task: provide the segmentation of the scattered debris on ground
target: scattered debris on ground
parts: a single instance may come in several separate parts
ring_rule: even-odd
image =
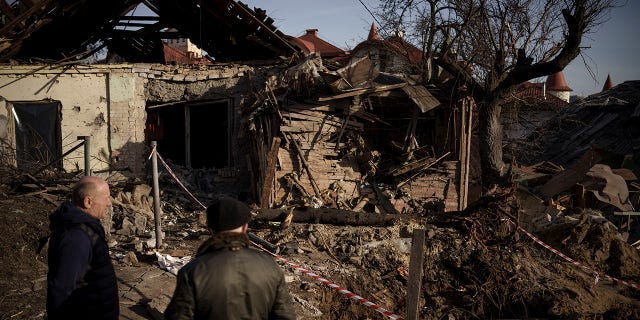
[[[299,319],[372,319],[385,317],[381,312],[354,300],[310,276],[310,272],[372,302],[394,314],[405,316],[412,237],[415,230],[425,230],[423,273],[418,313],[422,319],[540,318],[603,319],[640,319],[640,253],[625,238],[617,221],[609,221],[598,211],[568,209],[532,201],[529,193],[514,187],[481,199],[464,211],[432,214],[422,216],[397,214],[393,220],[367,226],[359,220],[346,220],[339,223],[313,221],[297,222],[296,215],[304,216],[304,208],[267,214],[258,211],[250,227],[256,237],[274,246],[276,257],[285,271]],[[122,313],[132,319],[159,318],[172,293],[174,283],[171,272],[162,269],[158,263],[158,254],[187,259],[207,235],[201,208],[176,188],[166,183],[162,187],[162,230],[165,234],[162,249],[155,250],[154,214],[151,187],[137,181],[117,181],[117,174],[109,178],[114,199],[110,243],[120,283]],[[1,282],[0,319],[43,319],[46,287],[46,246],[38,241],[48,234],[48,215],[64,198],[74,178],[67,177],[49,185],[37,192],[2,185],[0,201],[1,238],[2,262],[5,271]],[[574,259],[574,263],[548,250],[520,230],[534,230],[539,241]]]

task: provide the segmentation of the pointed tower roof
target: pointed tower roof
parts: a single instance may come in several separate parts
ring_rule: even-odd
[[[563,74],[562,71],[560,71],[556,73],[548,76],[546,82],[546,84],[547,90],[558,91],[573,91],[567,84]]]
[[[607,77],[607,78],[603,86],[602,91],[603,92],[607,90],[612,88],[613,87],[613,83],[611,78],[609,73]]]
[[[380,37],[377,31],[377,29],[375,23],[372,23],[367,40],[380,40]]]

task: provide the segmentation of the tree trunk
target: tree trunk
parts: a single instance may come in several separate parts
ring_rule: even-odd
[[[502,141],[502,130],[500,121],[501,107],[501,99],[494,98],[490,93],[480,105],[479,112],[479,133],[482,175],[482,184],[484,189],[487,189],[494,185],[504,185],[507,181],[505,174],[505,164],[503,160]]]

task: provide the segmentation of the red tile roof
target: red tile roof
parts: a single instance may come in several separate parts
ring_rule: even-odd
[[[311,53],[316,52],[315,45],[311,42],[298,38],[290,36],[286,36],[287,39],[295,43],[296,44],[307,54]]]
[[[516,100],[515,98],[532,102],[537,101],[546,103],[548,105],[555,107],[562,107],[567,105],[569,103],[559,98],[554,95],[547,92],[545,98],[545,83],[532,83],[527,81],[521,84],[515,91],[512,98],[507,99],[507,102],[511,102]]]
[[[306,34],[296,38],[303,41],[302,44],[311,52],[315,52],[319,53],[324,58],[331,58],[344,56],[348,53],[341,49],[318,37],[318,29],[307,29]],[[303,42],[307,42],[313,44],[313,47],[309,46]]]

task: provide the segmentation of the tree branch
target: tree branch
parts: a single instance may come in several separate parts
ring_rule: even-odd
[[[505,89],[532,79],[558,72],[562,70],[574,59],[580,54],[580,45],[586,26],[584,1],[576,1],[573,15],[568,8],[562,10],[563,16],[567,26],[568,33],[564,36],[565,44],[561,51],[550,61],[533,64],[530,64],[531,58],[519,56],[516,66],[499,85],[500,89]],[[524,50],[518,53],[524,54]]]

